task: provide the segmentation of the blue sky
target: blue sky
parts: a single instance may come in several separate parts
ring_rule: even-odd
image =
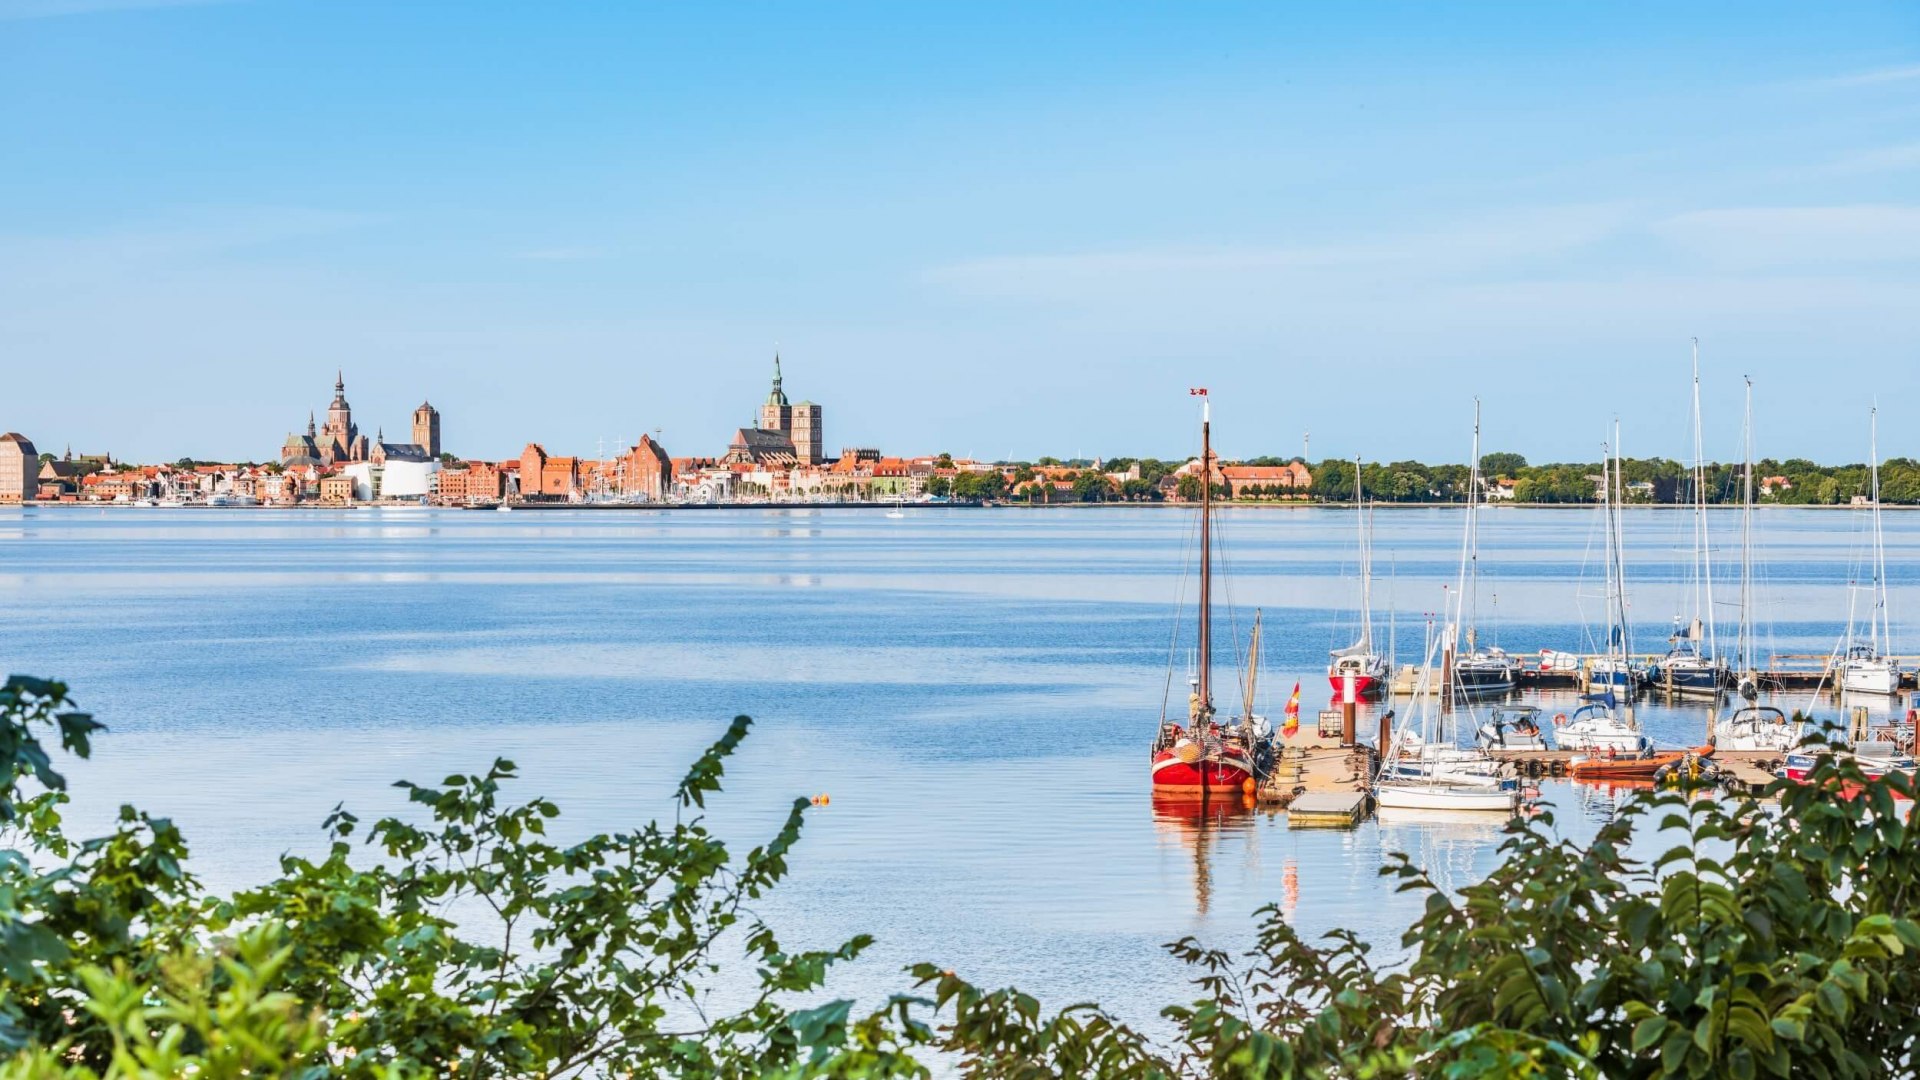
[[[716,453],[763,395],[777,344],[791,395],[824,404],[828,443],[989,457],[1190,451],[1189,385],[1211,386],[1227,453],[1294,453],[1310,428],[1314,454],[1463,460],[1473,395],[1486,401],[1486,445],[1542,459],[1591,459],[1618,414],[1629,454],[1687,452],[1687,338],[1701,337],[1711,454],[1737,453],[1741,374],[1754,375],[1761,454],[1861,461],[1869,403],[1904,417],[1920,393],[1920,6],[1883,4],[722,4],[0,0],[0,423],[42,443],[147,459],[265,457],[326,398],[341,366],[361,425],[397,433],[422,397],[441,407],[449,447],[468,456],[507,457],[530,439],[571,454],[655,430],[674,454]],[[1920,455],[1920,436],[1899,420],[1882,426],[1886,453]]]

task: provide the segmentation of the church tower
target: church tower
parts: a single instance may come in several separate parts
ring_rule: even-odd
[[[437,459],[441,454],[440,416],[429,402],[424,402],[413,412],[412,441],[423,449],[430,458]]]
[[[321,429],[320,447],[323,460],[329,463],[340,460],[354,460],[353,455],[358,433],[352,421],[350,406],[344,397],[344,386],[343,373],[337,372],[334,397],[327,410],[328,418]]]
[[[778,353],[774,359],[774,371],[771,390],[761,410],[759,427],[763,430],[778,432],[784,435],[792,433],[792,409],[782,387],[782,378]]]
[[[791,409],[791,438],[795,448],[797,460],[802,464],[819,465],[824,462],[824,443],[821,406],[808,401],[802,401]]]

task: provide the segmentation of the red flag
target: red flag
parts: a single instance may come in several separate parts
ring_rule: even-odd
[[[1297,681],[1289,700],[1285,708],[1285,719],[1282,730],[1284,736],[1290,738],[1297,733],[1299,726],[1301,684]]]
[[[1201,388],[1190,388],[1189,392],[1191,396],[1208,396],[1208,390],[1203,387]]]

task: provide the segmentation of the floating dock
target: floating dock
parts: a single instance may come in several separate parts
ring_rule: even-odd
[[[1366,815],[1370,796],[1362,791],[1310,792],[1297,796],[1287,807],[1289,828],[1326,827],[1342,828],[1357,825]]]
[[[1349,827],[1364,819],[1371,808],[1370,786],[1378,754],[1369,745],[1342,745],[1339,739],[1313,735],[1303,729],[1299,738],[1283,746],[1274,772],[1256,794],[1259,804],[1288,810],[1289,827]]]

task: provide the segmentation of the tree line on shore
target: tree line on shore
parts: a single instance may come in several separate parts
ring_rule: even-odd
[[[810,800],[799,798],[774,836],[740,856],[700,817],[751,725],[738,716],[674,789],[672,818],[561,843],[548,836],[561,808],[548,799],[507,800],[517,770],[507,761],[431,784],[401,783],[414,812],[366,824],[342,806],[323,822],[323,853],[282,855],[279,876],[226,896],[207,889],[191,870],[188,841],[174,822],[125,806],[109,836],[74,839],[61,822],[67,795],[49,744],[85,758],[102,725],[73,708],[64,684],[15,675],[0,688],[0,1080],[156,1080],[180,1076],[397,1079],[423,1077],[931,1078],[935,1069],[981,1080],[1353,1077],[1910,1077],[1920,1062],[1920,845],[1911,776],[1869,780],[1850,759],[1824,759],[1810,784],[1775,783],[1778,805],[1693,791],[1632,793],[1585,847],[1557,838],[1551,817],[1511,822],[1488,877],[1461,890],[1443,889],[1403,855],[1385,859],[1382,886],[1424,895],[1424,912],[1401,936],[1405,959],[1382,966],[1350,931],[1305,941],[1274,906],[1258,910],[1256,945],[1236,955],[1187,937],[1165,947],[1191,974],[1187,997],[1160,1010],[1172,1037],[1151,1037],[1091,1001],[1052,1011],[1018,989],[980,989],[946,964],[912,965],[898,994],[864,1006],[825,995],[831,971],[872,944],[863,934],[828,949],[792,950],[754,911],[795,859]]]
[[[1198,498],[1198,477],[1184,476],[1171,488],[1162,481],[1188,462],[1121,457],[1097,461],[1042,458],[1038,461],[932,479],[928,493],[962,499],[1037,502],[1139,502]],[[1518,453],[1495,452],[1481,457],[1483,496],[1536,504],[1591,504],[1600,501],[1600,462],[1531,464]],[[1847,505],[1871,494],[1868,464],[1823,465],[1797,458],[1756,460],[1752,471],[1755,503],[1790,505]],[[1399,461],[1362,463],[1362,479],[1368,500],[1413,503],[1464,501],[1471,476],[1468,465]],[[1620,462],[1627,503],[1686,505],[1696,498],[1693,466],[1666,458],[1628,458]],[[1327,459],[1308,466],[1312,480],[1306,490],[1264,485],[1236,490],[1217,483],[1215,497],[1234,499],[1304,499],[1323,502],[1350,502],[1354,491],[1354,461]],[[1888,505],[1920,505],[1920,461],[1899,456],[1881,463],[1880,497]],[[1745,465],[1737,463],[1709,463],[1701,469],[1701,483],[1708,505],[1739,505],[1744,497]],[[1224,464],[1274,466],[1304,461],[1298,457],[1256,457]]]

